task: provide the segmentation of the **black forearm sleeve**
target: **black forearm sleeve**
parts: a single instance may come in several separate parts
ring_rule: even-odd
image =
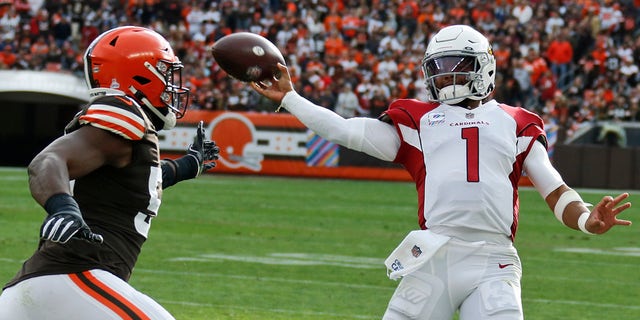
[[[164,159],[161,161],[162,177],[163,182],[162,185],[163,189],[167,188],[181,181],[194,178],[198,175],[199,167],[197,159],[191,155],[186,155],[182,157],[174,160],[172,159]]]
[[[74,198],[70,195],[65,193],[60,193],[54,195],[47,199],[44,205],[45,211],[50,215],[55,213],[64,212],[72,214],[76,214],[80,215],[80,210],[78,205]]]

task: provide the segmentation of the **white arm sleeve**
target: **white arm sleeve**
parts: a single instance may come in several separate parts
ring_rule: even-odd
[[[564,184],[562,177],[552,165],[550,161],[546,150],[542,143],[538,141],[535,141],[524,162],[523,168],[529,178],[539,193],[545,198],[554,190]]]
[[[392,161],[395,157],[400,146],[400,138],[394,127],[387,123],[371,118],[358,117],[346,119],[326,108],[316,105],[291,90],[283,99],[281,105],[297,118],[307,127],[323,138],[353,150],[360,151],[382,160]]]

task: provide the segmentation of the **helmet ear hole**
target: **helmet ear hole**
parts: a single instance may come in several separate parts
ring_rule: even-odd
[[[143,85],[147,84],[151,82],[152,81],[147,78],[142,76],[137,75],[133,77],[134,80],[140,84]]]

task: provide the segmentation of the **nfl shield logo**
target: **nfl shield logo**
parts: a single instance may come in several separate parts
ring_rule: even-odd
[[[474,114],[472,113],[466,113],[465,116],[467,119],[472,119],[474,118]]]
[[[412,254],[415,258],[419,257],[422,253],[421,248],[416,245],[415,244],[411,250]]]

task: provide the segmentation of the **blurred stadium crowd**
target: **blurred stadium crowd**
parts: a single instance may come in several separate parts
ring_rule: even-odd
[[[166,36],[185,65],[183,76],[193,92],[192,108],[213,110],[274,111],[272,103],[261,98],[247,86],[226,76],[213,61],[208,49],[216,40],[231,32],[248,31],[263,35],[276,44],[284,53],[298,92],[320,105],[332,108],[346,118],[357,115],[377,117],[395,97],[426,99],[420,66],[425,48],[431,34],[444,25],[469,24],[487,35],[492,42],[498,70],[495,98],[510,105],[521,106],[541,114],[550,128],[558,128],[558,141],[562,141],[583,123],[596,120],[640,121],[640,28],[640,0],[615,1],[605,0],[553,0],[549,1],[519,0],[394,1],[376,0],[222,0],[218,1],[168,0],[50,0],[43,1],[0,0],[0,69],[41,70],[72,73],[82,77],[82,54],[87,45],[101,32],[120,25],[139,25],[151,28]]]

